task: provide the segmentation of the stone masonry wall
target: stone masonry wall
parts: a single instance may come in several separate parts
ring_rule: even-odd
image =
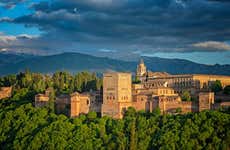
[[[0,87],[0,99],[2,99],[6,98],[11,97],[12,89],[12,87]]]

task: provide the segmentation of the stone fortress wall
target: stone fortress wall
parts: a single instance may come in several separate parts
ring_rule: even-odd
[[[12,87],[0,87],[0,100],[6,98],[11,97],[12,91]]]
[[[101,113],[101,108],[102,102],[101,93],[97,91],[95,92],[91,92],[81,93],[75,92],[71,94],[60,95],[56,97],[54,102],[55,106],[55,112],[58,114],[64,114],[70,117],[76,117],[80,115],[81,114],[86,114],[90,111],[94,111],[100,113]],[[45,92],[45,94],[37,94],[35,97],[35,107],[43,107],[48,105],[50,98],[49,99],[48,88]]]

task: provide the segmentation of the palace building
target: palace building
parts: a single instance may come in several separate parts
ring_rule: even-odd
[[[146,71],[146,67],[143,61],[141,59],[140,63],[137,68],[136,74],[139,79],[144,86],[150,88],[156,88],[164,86],[166,86],[174,89],[176,93],[181,94],[185,91],[189,91],[192,95],[197,96],[200,91],[209,91],[212,84],[217,80],[221,81],[222,87],[224,88],[225,86],[230,85],[230,78],[229,76],[215,75],[195,74],[172,75],[165,72],[156,72]]]
[[[155,72],[147,71],[147,68],[142,59],[137,67],[136,76],[141,82],[137,84],[132,84],[132,74],[125,72],[108,72],[103,74],[103,91],[97,91],[82,93],[77,92],[67,95],[61,95],[56,97],[55,102],[55,109],[57,113],[63,113],[71,117],[76,117],[82,114],[86,114],[91,111],[95,111],[103,116],[109,116],[117,119],[121,119],[128,108],[132,107],[139,111],[143,110],[147,112],[153,112],[155,109],[160,108],[162,114],[171,114],[180,113],[197,112],[207,110],[217,109],[221,107],[230,107],[230,98],[223,102],[215,103],[215,97],[213,92],[210,92],[210,87],[215,80],[220,80],[223,87],[230,85],[230,76],[204,75],[198,75],[194,74],[184,75],[171,75],[165,72]],[[35,106],[37,107],[44,106],[49,101],[48,92],[44,94],[39,94],[35,96]],[[193,101],[182,101],[181,95],[184,91],[188,91],[193,97]]]
[[[132,84],[131,77],[131,73],[125,73],[114,72],[110,73],[105,73],[103,76],[103,101],[102,108],[101,112],[102,116],[109,116],[117,119],[122,118],[124,114],[128,107],[134,107],[137,111],[144,110],[150,112],[159,107],[162,113],[177,113],[198,112],[204,110],[214,109],[214,93],[210,92],[199,92],[197,101],[182,101],[180,95],[172,88],[167,85],[169,84],[160,84],[161,82],[156,86],[146,86],[146,82],[138,84]],[[230,106],[230,102],[224,104]]]

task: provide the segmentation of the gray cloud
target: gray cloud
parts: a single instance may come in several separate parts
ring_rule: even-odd
[[[31,14],[12,19],[9,18],[1,19],[2,22],[9,22],[17,24],[23,24],[27,26],[34,26],[40,29],[43,33],[39,38],[33,39],[30,45],[40,50],[48,50],[58,51],[62,49],[67,50],[87,50],[114,49],[122,53],[126,53],[129,51],[158,52],[185,52],[198,51],[197,47],[190,47],[194,43],[198,43],[201,41],[217,41],[224,42],[230,40],[230,5],[222,0],[217,3],[209,0],[124,0],[62,0],[56,0],[49,2],[42,2],[34,4],[30,7],[36,11]],[[222,50],[214,46],[214,50],[208,48],[204,51]],[[39,42],[43,42],[40,46]]]
[[[4,33],[0,33],[0,52],[12,52],[21,53],[38,54],[43,54],[45,53],[37,49],[37,47],[33,44],[34,40],[36,40],[38,37],[25,34],[23,34],[16,36],[5,35]],[[26,47],[23,45],[27,45]],[[35,48],[33,47],[35,46]]]
[[[0,0],[0,6],[2,6],[8,9],[14,8],[16,5],[25,1],[27,0]]]
[[[200,48],[205,50],[209,50],[210,52],[210,50],[217,51],[215,50],[226,51],[230,51],[230,45],[222,42],[212,41],[205,41],[207,42],[203,42],[192,44],[192,46],[196,48]]]
[[[208,1],[215,2],[230,2],[229,0],[210,0]]]

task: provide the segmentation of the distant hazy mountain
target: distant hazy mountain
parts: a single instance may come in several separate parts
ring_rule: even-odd
[[[0,52],[0,65],[3,65],[9,63],[16,63],[25,59],[26,57],[22,55],[7,54],[1,54]]]
[[[134,67],[132,62],[125,62],[117,60],[109,59],[110,58],[96,57],[92,56],[78,53],[65,53],[61,54],[48,56],[39,56],[31,58],[26,58],[23,60],[15,63],[15,62],[10,63],[8,62],[3,65],[1,65],[0,72],[1,75],[20,72],[21,71],[25,71],[23,70],[28,69],[34,72],[49,73],[51,73],[57,71],[68,71],[73,72],[84,71],[102,72],[106,70],[114,70],[124,71],[128,68],[132,67],[131,71]],[[19,57],[21,60],[23,56],[18,56]],[[15,56],[11,56],[12,58]]]
[[[137,62],[129,62],[102,57],[97,57],[84,54],[76,53],[65,53],[61,54],[48,56],[28,56],[8,54],[0,54],[0,75],[10,74],[19,72],[28,69],[34,72],[48,73],[52,73],[56,71],[63,71],[63,70],[72,72],[85,71],[101,72],[109,70],[120,71],[129,71],[134,72],[136,68]],[[179,59],[167,59],[155,57],[143,57],[144,60],[149,70],[156,71],[164,71],[173,74],[201,73],[208,74],[215,74],[230,75],[230,65],[206,65],[200,64],[185,60]]]

